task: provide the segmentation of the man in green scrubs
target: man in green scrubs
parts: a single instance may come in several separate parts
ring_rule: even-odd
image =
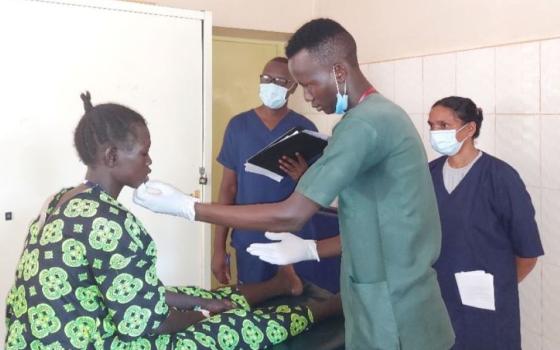
[[[399,107],[376,92],[360,70],[357,57],[355,40],[343,27],[330,19],[316,19],[302,26],[289,41],[286,50],[292,75],[303,88],[305,99],[320,111],[346,113],[336,126],[322,157],[308,169],[289,198],[280,203],[242,206],[227,206],[196,203],[193,199],[162,183],[150,182],[135,193],[135,201],[155,211],[183,216],[188,219],[236,227],[274,231],[292,231],[299,227],[322,206],[329,206],[338,195],[342,246],[341,292],[345,316],[346,348],[354,350],[359,349],[447,350],[454,344],[454,335],[432,265],[440,253],[441,231],[436,202],[426,157],[420,138],[407,114]]]

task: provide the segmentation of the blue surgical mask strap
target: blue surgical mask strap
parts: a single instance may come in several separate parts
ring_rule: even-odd
[[[337,90],[337,93],[340,94],[340,89],[338,81],[336,77],[335,67],[333,65],[333,73]],[[344,83],[344,93],[340,95],[347,95],[347,85],[345,80]]]
[[[335,67],[333,65],[333,73],[337,90],[336,102],[335,111],[336,114],[343,114],[347,111],[348,107],[347,84],[345,80],[344,82],[344,92],[345,93],[341,94],[340,89],[337,78],[336,77]]]
[[[455,131],[455,136],[457,140],[457,142],[463,142],[466,140],[460,141],[457,139],[457,134],[469,124],[467,123],[465,124],[461,127]]]

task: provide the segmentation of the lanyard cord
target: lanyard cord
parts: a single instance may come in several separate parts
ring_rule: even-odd
[[[369,88],[365,90],[363,94],[361,96],[358,102],[358,104],[362,102],[366,97],[375,92],[375,90],[373,86],[370,86]]]

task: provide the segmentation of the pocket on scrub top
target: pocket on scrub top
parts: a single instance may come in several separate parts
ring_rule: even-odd
[[[353,325],[352,329],[346,331],[350,333],[348,339],[351,344],[345,344],[350,349],[370,349],[396,350],[400,349],[400,343],[397,325],[386,281],[371,283],[358,283],[351,281],[350,286],[350,303],[353,307],[346,314],[353,318]]]

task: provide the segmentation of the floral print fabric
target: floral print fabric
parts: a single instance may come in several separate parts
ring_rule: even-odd
[[[31,224],[16,272],[16,281],[7,298],[7,324],[6,349],[52,350],[57,349],[189,349],[262,349],[278,343],[307,329],[313,321],[308,308],[283,306],[251,311],[245,297],[228,287],[213,292],[194,287],[165,287],[157,277],[155,244],[138,219],[116,200],[96,186],[75,196],[56,210],[56,205],[66,190],[59,192],[48,206],[46,222],[41,229],[37,219]],[[164,299],[166,290],[207,298],[230,299],[236,308],[197,323],[178,333],[167,335],[157,335],[153,333],[166,318],[169,311]]]

